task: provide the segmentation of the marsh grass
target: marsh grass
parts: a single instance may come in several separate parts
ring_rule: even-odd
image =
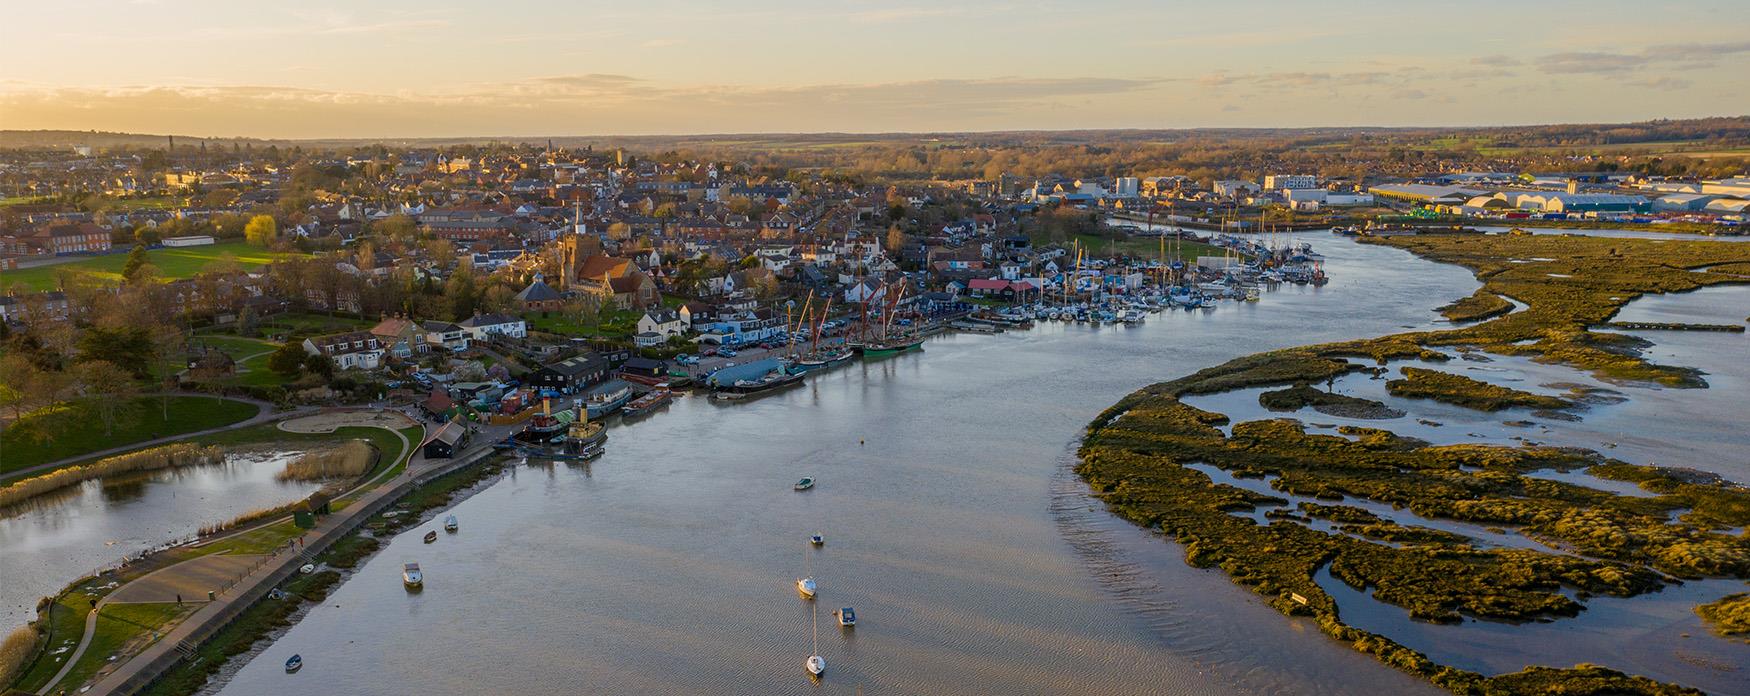
[[[279,481],[319,481],[358,477],[371,469],[375,458],[375,449],[363,441],[353,440],[325,449],[306,453],[288,464],[276,477]]]
[[[92,463],[60,469],[43,475],[21,480],[0,490],[0,507],[11,506],[36,496],[94,479],[118,474],[151,471],[170,468],[218,463],[223,460],[223,449],[216,447],[204,447],[188,443],[177,443],[102,459]]]
[[[10,684],[33,656],[41,636],[34,626],[23,626],[15,629],[0,642],[0,684]]]

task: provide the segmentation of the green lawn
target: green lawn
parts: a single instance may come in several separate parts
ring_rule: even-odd
[[[638,312],[619,310],[613,310],[600,320],[593,316],[586,320],[573,315],[553,313],[543,317],[536,313],[526,314],[524,318],[531,329],[560,335],[582,337],[624,338],[632,336],[636,331],[636,325],[642,314]]]
[[[1075,237],[1092,257],[1102,258],[1114,253],[1134,256],[1146,259],[1155,259],[1161,255],[1162,243],[1160,238],[1148,237],[1132,237],[1122,242],[1111,236],[1090,234],[1080,234]],[[1177,245],[1179,257],[1193,262],[1198,256],[1220,256],[1225,253],[1223,249],[1212,245],[1189,241],[1179,241]],[[1170,259],[1174,252],[1174,241],[1170,238],[1165,241],[1165,255]],[[1069,263],[1074,264],[1074,259],[1070,258]]]
[[[377,322],[363,319],[319,314],[299,313],[287,313],[262,321],[259,327],[263,333],[274,334],[295,333],[313,335],[342,332],[373,327]]]
[[[236,362],[238,386],[276,386],[287,383],[288,379],[268,368],[268,359],[282,344],[264,340],[227,334],[201,334],[193,337],[190,343],[199,343],[224,352],[232,357]]]
[[[33,693],[57,673],[83,634],[85,621],[94,599],[111,591],[100,587],[107,582],[96,578],[87,578],[56,599],[46,611],[49,633],[49,645],[36,662],[26,667],[12,686],[22,692]],[[67,648],[59,655],[49,654],[60,648]]]
[[[57,689],[66,688],[70,694],[94,676],[100,668],[110,663],[110,657],[125,652],[132,655],[149,644],[155,632],[161,634],[167,624],[193,611],[198,606],[193,603],[182,604],[168,603],[133,603],[106,605],[101,609],[92,641],[79,661],[57,685]],[[117,657],[115,662],[122,662],[123,658]]]
[[[254,417],[260,409],[252,403],[201,396],[171,396],[170,401],[170,420],[164,420],[162,400],[157,397],[140,397],[134,405],[135,417],[116,424],[113,432],[106,434],[101,422],[84,407],[68,404],[59,405],[27,415],[0,435],[0,475],[47,462],[161,437],[219,427]],[[36,438],[31,433],[45,431],[51,435],[45,440]],[[39,419],[57,419],[57,423]]]
[[[273,252],[237,240],[206,246],[148,250],[147,255],[163,280],[171,280],[192,277],[229,253],[244,269],[256,269],[272,261],[298,254]],[[121,272],[129,255],[123,252],[88,258],[56,265],[43,266],[0,273],[0,287],[8,288],[21,283],[33,290],[56,290],[56,275],[60,268],[79,272],[105,283],[118,284],[122,281]]]

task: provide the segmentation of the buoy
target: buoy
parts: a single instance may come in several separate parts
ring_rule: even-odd
[[[865,444],[865,440],[860,438],[859,441],[860,446]]]

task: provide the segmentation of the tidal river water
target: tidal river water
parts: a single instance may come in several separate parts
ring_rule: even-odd
[[[396,537],[296,625],[211,690],[224,694],[272,694],[308,688],[378,694],[485,693],[966,693],[1023,694],[1434,693],[1434,689],[1327,638],[1312,624],[1282,616],[1218,573],[1186,567],[1180,547],[1107,514],[1070,470],[1078,437],[1091,417],[1136,388],[1261,350],[1441,326],[1431,309],[1478,287],[1468,270],[1423,261],[1403,252],[1324,235],[1312,237],[1334,280],[1323,288],[1286,286],[1254,304],[1226,303],[1214,312],[1166,312],[1135,328],[1046,324],[1025,333],[938,336],[920,353],[839,368],[780,395],[728,406],[689,396],[646,420],[612,427],[606,455],[588,464],[535,462],[519,465],[453,508],[462,528],[428,546],[420,541],[430,523]],[[793,590],[796,577],[819,579],[819,647],[830,667],[818,684],[805,677],[802,660],[812,652],[811,605]],[[402,562],[420,562],[426,589],[410,595],[399,582]],[[841,630],[829,611],[855,606],[859,626]],[[303,655],[304,670],[288,676],[280,665],[293,653]],[[809,492],[790,489],[804,475],[819,480]]]
[[[1069,471],[1077,436],[1091,416],[1135,388],[1259,350],[1440,325],[1431,308],[1477,287],[1468,271],[1337,238],[1313,238],[1335,280],[1325,288],[1286,287],[1254,305],[1226,304],[1212,313],[1163,312],[1137,328],[1046,324],[1029,332],[934,338],[923,353],[838,369],[780,396],[725,406],[687,397],[655,417],[613,429],[606,456],[587,465],[530,462],[455,507],[463,529],[431,546],[420,543],[423,528],[403,534],[218,690],[226,694],[277,693],[305,680],[383,694],[450,692],[852,693],[860,686],[872,693],[1419,693],[1433,690],[1324,637],[1313,625],[1283,617],[1219,574],[1185,567],[1180,548],[1106,514]],[[811,652],[810,609],[791,584],[805,574],[820,580],[820,647],[830,669],[819,685],[804,679],[801,660]],[[400,563],[421,562],[427,589],[411,596],[399,586]],[[857,608],[859,627],[841,630],[828,612],[843,605]],[[279,666],[291,653],[303,654],[305,670],[288,677]],[[789,489],[803,475],[820,480],[811,492]],[[805,542],[816,531],[827,538],[818,550]]]

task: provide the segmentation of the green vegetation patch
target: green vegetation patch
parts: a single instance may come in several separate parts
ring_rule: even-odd
[[[1509,313],[1514,309],[1514,305],[1504,298],[1480,288],[1472,295],[1453,302],[1437,309],[1447,319],[1454,322],[1472,322],[1491,318]]]
[[[59,405],[28,414],[0,434],[0,475],[58,460],[157,438],[220,427],[249,419],[257,415],[260,407],[246,402],[201,396],[170,396],[169,401],[169,419],[165,418],[163,397],[142,397],[135,399],[130,410],[135,417],[119,421],[112,432],[106,434],[100,419],[76,402]]]
[[[151,249],[146,252],[149,262],[158,269],[158,277],[164,280],[189,278],[233,260],[244,270],[255,270],[277,259],[298,256],[294,253],[274,252],[239,241],[204,246]],[[55,290],[58,286],[58,276],[69,273],[87,276],[103,284],[118,285],[124,281],[122,273],[129,254],[114,253],[58,264],[0,272],[0,287],[9,288],[21,284],[34,291]]]
[[[1290,412],[1309,407],[1320,413],[1340,417],[1367,419],[1389,419],[1403,416],[1404,412],[1387,406],[1377,401],[1319,390],[1307,384],[1302,383],[1286,389],[1260,393],[1259,401],[1262,406],[1273,411]]]
[[[1559,410],[1574,407],[1574,403],[1565,399],[1513,389],[1454,374],[1429,369],[1406,366],[1402,368],[1403,379],[1387,381],[1386,390],[1393,395],[1408,398],[1425,398],[1484,411],[1496,411],[1512,408],[1525,408]]]
[[[1714,631],[1723,636],[1738,638],[1750,643],[1750,593],[1737,593],[1723,598],[1715,602],[1697,607],[1696,611],[1710,626]]]

